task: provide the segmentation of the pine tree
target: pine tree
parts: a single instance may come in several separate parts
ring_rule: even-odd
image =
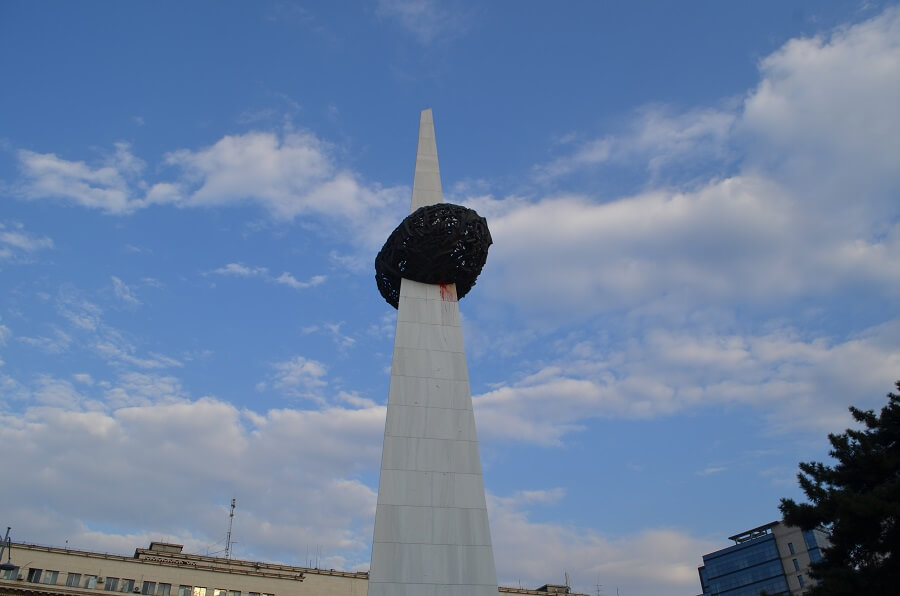
[[[830,455],[838,462],[833,467],[817,462],[800,463],[799,485],[810,502],[799,504],[790,499],[782,499],[780,506],[786,524],[808,529],[823,525],[830,533],[831,546],[823,549],[823,560],[812,565],[811,576],[821,582],[809,593],[819,595],[835,595],[890,594],[900,592],[900,395],[888,393],[889,403],[878,414],[849,407],[853,417],[866,428],[861,430],[847,429],[844,433],[828,435],[832,448]],[[900,392],[900,380],[895,385]]]

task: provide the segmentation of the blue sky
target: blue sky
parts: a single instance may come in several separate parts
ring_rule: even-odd
[[[461,303],[499,579],[508,586],[561,582],[566,571],[581,591],[623,594],[696,594],[701,554],[727,545],[727,535],[777,519],[778,498],[800,496],[794,478],[798,461],[827,458],[826,434],[849,426],[848,405],[879,408],[900,372],[900,9],[884,2],[487,3],[386,0],[368,3],[209,2],[97,3],[3,2],[0,8],[0,445],[14,470],[0,486],[0,502],[16,540],[128,553],[154,538],[182,542],[194,553],[223,550],[228,504],[236,496],[235,556],[348,569],[368,567],[395,313],[377,293],[372,262],[384,239],[408,211],[419,110],[433,107],[445,199],[475,208],[488,219],[495,242],[478,284]]]

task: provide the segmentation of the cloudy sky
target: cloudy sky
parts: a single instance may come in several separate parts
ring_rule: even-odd
[[[701,554],[728,545],[728,535],[777,519],[779,497],[800,497],[794,477],[799,461],[827,458],[826,434],[849,426],[848,405],[879,408],[900,371],[900,7],[890,2],[490,2],[383,0],[376,2],[2,2],[0,12],[0,443],[7,469],[0,487],[3,519],[15,540],[130,554],[153,539],[177,541],[198,554],[223,550],[230,499],[236,497],[235,557],[365,570],[369,559],[395,317],[374,286],[373,256],[409,208],[419,110],[433,107],[446,200],[471,206],[487,217],[495,241],[479,283],[461,303],[499,579],[507,585],[535,586],[570,576],[577,590],[625,595],[696,595]]]

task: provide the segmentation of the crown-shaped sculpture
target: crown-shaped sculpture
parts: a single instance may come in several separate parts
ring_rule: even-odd
[[[457,298],[462,299],[473,286],[486,261],[489,247],[492,241],[486,220],[472,209],[449,203],[440,203],[421,207],[409,215],[390,235],[375,260],[376,280],[380,292],[387,302],[397,309],[400,290],[400,279],[404,278],[428,284],[456,284]]]

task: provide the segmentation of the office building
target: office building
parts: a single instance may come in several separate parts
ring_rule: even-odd
[[[807,531],[777,521],[728,537],[736,544],[703,556],[704,565],[698,569],[704,596],[759,596],[764,593],[770,596],[801,596],[816,582],[809,576],[809,564],[821,559],[821,549],[829,544],[827,534],[819,529]]]

